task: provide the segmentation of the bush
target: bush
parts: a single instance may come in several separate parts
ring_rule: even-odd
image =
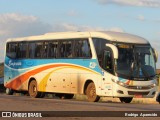
[[[0,93],[4,93],[5,92],[5,88],[3,84],[0,84]]]

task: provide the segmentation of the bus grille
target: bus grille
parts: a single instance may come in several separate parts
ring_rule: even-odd
[[[150,86],[129,86],[126,88],[131,89],[135,89],[138,90],[136,89],[141,90],[145,90],[153,88]]]
[[[128,94],[131,95],[148,95],[150,93],[148,92],[140,92],[128,91]]]

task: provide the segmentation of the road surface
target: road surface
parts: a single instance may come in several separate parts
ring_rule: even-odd
[[[53,118],[52,114],[56,115],[59,117],[61,117],[57,115],[65,113],[64,114],[65,117],[66,113],[66,110],[70,116],[74,115],[72,116],[76,118],[72,118],[74,119],[78,119],[81,115],[87,117],[94,117],[92,118],[103,116],[101,117],[106,117],[103,112],[111,114],[109,116],[109,117],[116,116],[116,114],[121,116],[122,113],[122,117],[125,117],[125,113],[129,115],[128,117],[133,116],[131,117],[135,117],[134,114],[130,114],[134,112],[136,116],[137,111],[139,111],[146,114],[145,112],[152,114],[152,116],[155,111],[157,112],[160,111],[160,105],[158,104],[134,104],[136,103],[129,104],[117,102],[104,102],[92,103],[85,101],[80,101],[73,99],[69,100],[63,99],[64,100],[60,99],[42,98],[31,98],[28,96],[20,96],[10,95],[0,94],[0,111],[16,111],[21,112],[25,111],[38,112],[48,113],[49,114],[44,114],[43,118],[46,115],[52,116]],[[87,112],[89,116],[85,116]],[[93,111],[94,112],[89,112],[89,111]],[[43,112],[46,111],[48,112]],[[78,114],[79,116],[76,115]]]

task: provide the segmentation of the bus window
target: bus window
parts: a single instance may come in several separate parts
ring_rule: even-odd
[[[14,59],[18,56],[17,55],[16,52],[17,54],[17,50],[18,44],[17,43],[7,43],[6,53],[7,57]]]
[[[76,40],[75,43],[75,57],[80,58],[87,58],[91,57],[91,52],[90,47],[88,41],[89,40]]]
[[[99,64],[103,69],[102,63],[103,65],[103,59],[102,61],[103,53],[103,52],[106,47],[105,45],[108,43],[108,40],[103,39],[99,38],[93,38],[93,42],[95,47],[96,52],[99,63]]]
[[[18,49],[17,54],[17,58],[27,58],[27,51],[28,47],[27,49],[27,43],[22,43],[24,42],[20,43],[19,43],[18,47],[17,51]]]
[[[61,58],[72,58],[73,57],[72,53],[73,49],[72,51],[72,45],[73,41],[69,41],[67,40],[65,41],[60,41],[58,44],[59,51],[59,55],[57,55]]]
[[[66,42],[64,41],[60,41],[59,44],[59,57],[61,58],[65,58],[65,46]]]
[[[35,54],[35,58],[42,58],[43,52],[43,42],[36,42]]]
[[[47,53],[48,55],[48,42],[43,42],[43,44],[41,52],[41,58],[47,58],[48,57]]]
[[[72,58],[73,57],[72,52],[72,41],[68,41],[67,40],[65,49],[66,51],[65,52],[67,53],[65,53],[67,58]]]
[[[35,42],[30,42],[28,46],[29,48],[28,47],[29,51],[29,58],[35,58],[35,50],[36,46]]]
[[[57,51],[58,47],[58,42],[56,41],[53,41],[49,42],[48,48],[49,46],[48,51],[48,58],[57,58],[57,56],[58,52],[57,54],[58,49]]]

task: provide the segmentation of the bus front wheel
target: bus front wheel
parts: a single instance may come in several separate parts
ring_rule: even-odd
[[[94,83],[92,82],[90,83],[89,83],[86,90],[86,94],[89,102],[98,102],[100,98],[100,97],[96,95],[96,88]]]
[[[131,102],[133,98],[131,97],[121,97],[119,98],[122,103],[130,103]]]
[[[33,98],[38,98],[40,96],[40,92],[38,92],[37,86],[37,82],[34,80],[32,80],[29,85],[29,95]]]

